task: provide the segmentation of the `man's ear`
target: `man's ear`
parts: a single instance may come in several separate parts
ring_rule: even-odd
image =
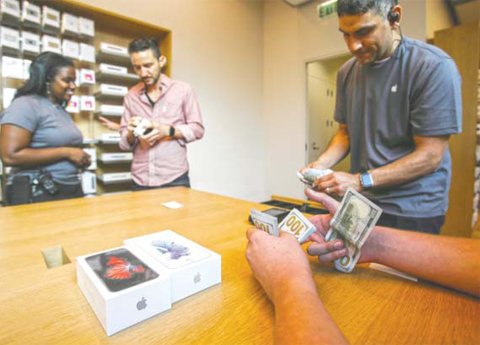
[[[160,66],[162,69],[165,65],[166,67],[167,62],[167,58],[166,57],[162,55],[161,57],[160,55],[159,62]]]

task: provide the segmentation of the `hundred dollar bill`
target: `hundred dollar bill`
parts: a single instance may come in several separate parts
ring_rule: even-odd
[[[334,261],[334,264],[337,270],[345,273],[349,273],[353,270],[361,255],[361,250],[357,247],[346,240],[338,233],[331,228],[324,239],[328,242],[333,241],[337,239],[341,239],[344,243],[347,250],[347,254],[341,258]]]
[[[299,211],[297,209],[293,209],[285,218],[280,224],[279,227],[280,230],[288,232],[295,236],[299,242],[302,242],[316,230],[315,226]]]
[[[270,235],[279,236],[278,223],[277,218],[268,214],[259,211],[252,208],[250,215],[255,226],[257,228],[264,231],[269,233]]]
[[[349,187],[340,205],[331,222],[331,226],[334,231],[339,233],[344,239],[359,248],[361,248],[378,220],[382,212],[382,209],[353,189]]]
[[[298,170],[297,175],[302,182],[311,186],[315,180],[331,173],[333,173],[333,171],[329,169],[308,169],[302,174]]]

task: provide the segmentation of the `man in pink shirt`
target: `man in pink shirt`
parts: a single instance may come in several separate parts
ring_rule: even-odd
[[[191,86],[186,83],[174,80],[162,73],[162,69],[166,64],[166,57],[161,55],[157,41],[153,39],[136,39],[129,44],[129,51],[133,68],[142,81],[130,89],[124,100],[125,111],[122,117],[120,129],[121,137],[120,146],[121,150],[133,150],[134,156],[131,170],[133,179],[132,190],[136,191],[140,190],[178,186],[190,187],[189,179],[186,144],[202,138],[204,134],[204,129],[199,106]],[[146,133],[139,135],[134,132],[140,122],[145,125]]]

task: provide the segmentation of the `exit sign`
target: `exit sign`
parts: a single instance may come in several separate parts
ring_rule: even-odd
[[[317,12],[320,19],[324,19],[333,15],[337,13],[337,0],[331,0],[323,3],[317,6]]]

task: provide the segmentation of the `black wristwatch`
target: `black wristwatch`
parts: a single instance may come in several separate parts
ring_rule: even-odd
[[[172,137],[175,135],[175,130],[174,126],[170,126],[169,132],[169,136]]]
[[[361,173],[360,174],[360,182],[363,188],[366,189],[370,188],[374,186],[374,183],[373,178],[371,174],[367,172],[363,172]]]

